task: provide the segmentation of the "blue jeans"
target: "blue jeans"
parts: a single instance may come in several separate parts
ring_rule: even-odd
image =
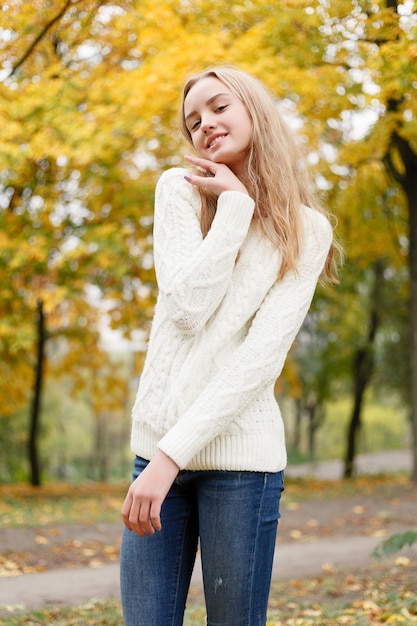
[[[124,527],[121,549],[121,593],[125,626],[181,626],[199,539],[200,545],[208,626],[265,626],[279,511],[279,505],[283,484],[283,472],[273,473],[230,471],[180,471],[164,502],[161,513],[162,530],[158,533],[142,537]],[[149,462],[136,457],[133,478],[134,480]]]

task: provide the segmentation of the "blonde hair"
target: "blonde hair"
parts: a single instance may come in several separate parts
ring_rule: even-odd
[[[193,145],[191,135],[185,122],[184,101],[191,88],[199,81],[208,77],[215,77],[225,84],[235,96],[245,105],[252,122],[252,139],[247,160],[247,177],[243,181],[255,203],[254,220],[258,222],[266,236],[279,248],[282,254],[282,262],[278,278],[280,279],[290,270],[296,271],[302,245],[302,229],[300,205],[303,204],[325,213],[312,192],[307,172],[298,146],[293,135],[279,113],[275,100],[259,80],[244,71],[228,66],[210,68],[190,78],[184,86],[180,122],[180,129],[186,140]],[[204,237],[208,233],[216,211],[217,198],[200,189],[202,201],[201,218],[201,226]],[[324,277],[333,282],[337,282],[332,268],[335,250],[340,250],[339,246],[333,242],[323,272]]]

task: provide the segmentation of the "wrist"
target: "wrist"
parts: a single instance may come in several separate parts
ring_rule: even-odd
[[[154,457],[155,461],[162,464],[168,469],[174,472],[178,473],[180,469],[178,465],[165,453],[162,450],[158,449]]]

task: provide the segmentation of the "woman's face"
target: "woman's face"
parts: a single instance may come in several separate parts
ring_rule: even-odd
[[[248,111],[244,105],[230,90],[222,81],[215,77],[205,77],[196,82],[188,93],[184,101],[184,117],[196,152],[202,158],[227,165],[238,177],[244,174],[246,161],[252,137],[252,124]]]

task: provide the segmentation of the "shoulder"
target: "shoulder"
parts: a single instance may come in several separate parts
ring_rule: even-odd
[[[185,168],[179,167],[174,167],[164,171],[159,177],[158,184],[162,184],[170,182],[184,180],[184,176],[186,175],[189,170]]]
[[[155,208],[159,211],[164,210],[163,207],[176,206],[176,210],[186,209],[186,207],[192,207],[192,211],[199,215],[201,208],[201,198],[198,189],[185,180],[184,176],[189,173],[189,169],[176,167],[166,170],[162,173],[157,181],[155,191]]]
[[[157,181],[155,191],[155,217],[162,219],[167,215],[195,215],[198,219],[201,211],[201,198],[198,189],[190,184],[184,177],[189,170],[185,168],[172,168],[163,172]]]
[[[301,211],[305,234],[308,240],[313,237],[321,242],[330,243],[333,237],[333,229],[328,219],[324,214],[317,210],[301,204]]]
[[[195,188],[188,182],[184,178],[189,171],[188,169],[176,167],[164,171],[157,180],[156,189],[157,194],[165,191],[168,189],[171,193],[174,189],[176,193],[184,194],[187,196],[192,196]]]

